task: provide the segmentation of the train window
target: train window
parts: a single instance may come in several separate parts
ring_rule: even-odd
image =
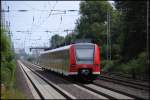
[[[84,45],[80,46],[76,46],[76,62],[79,64],[93,64],[94,54],[94,46],[92,45]]]

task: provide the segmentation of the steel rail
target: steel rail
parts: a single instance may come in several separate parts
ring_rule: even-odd
[[[135,83],[128,81],[123,80],[114,78],[103,76],[101,74],[100,79],[101,80],[102,80],[114,83],[122,85],[127,86],[138,89],[144,90],[148,90],[149,92],[149,86],[141,84]]]
[[[30,65],[26,66],[28,69],[29,69],[35,74],[47,83],[51,86],[58,92],[63,95],[66,99],[75,99],[77,98],[69,94],[68,96],[68,93],[63,90],[52,83],[47,79],[38,73],[33,70],[33,69],[28,66]],[[42,69],[38,67],[36,67],[39,69]],[[24,61],[23,63],[25,63]],[[31,66],[33,66],[32,64]],[[27,62],[26,61],[26,63],[27,63]]]
[[[60,76],[64,78],[62,79],[64,79],[74,84],[76,84],[91,91],[101,95],[108,98],[113,99],[117,99],[111,96],[96,90],[84,85],[84,84],[77,82],[67,77]],[[142,99],[144,98],[137,97],[133,95],[132,95],[119,91],[109,88],[106,88],[106,87],[94,84],[94,85],[107,89],[120,94],[134,98],[138,99]],[[35,67],[39,69],[40,69],[42,68],[37,65],[31,64],[33,63],[25,62],[29,64],[30,64],[30,65]]]
[[[29,80],[36,91],[38,95],[39,95],[41,99],[44,99],[44,96],[42,95],[40,91],[36,86],[29,76],[20,63],[18,63],[21,68]]]

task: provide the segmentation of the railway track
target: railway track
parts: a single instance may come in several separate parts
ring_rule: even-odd
[[[143,84],[135,81],[133,82],[134,81],[129,81],[121,79],[116,78],[103,75],[100,75],[99,79],[102,80],[115,83],[123,85],[128,86],[139,89],[142,89],[149,90],[149,86],[150,88],[149,84]],[[42,68],[35,64],[33,64],[29,62],[30,64],[37,67],[42,69]]]
[[[100,76],[100,80],[102,80],[115,83],[118,84],[131,87],[134,88],[142,90],[146,90],[149,91],[149,85],[142,84],[134,82],[128,81],[127,81],[120,79],[110,77],[102,75]]]
[[[99,97],[96,99],[108,99],[108,98],[100,95],[89,90],[78,85],[74,84],[71,84],[74,86],[81,89],[82,90],[88,93],[93,95],[94,96]],[[47,80],[48,81],[50,80],[48,80],[38,73],[34,71],[32,70],[34,69],[32,69],[28,67],[31,71],[33,71],[33,73],[37,74],[38,76],[43,78]],[[74,97],[72,98],[71,99],[75,99],[77,97],[72,96]],[[37,68],[42,69],[40,67]],[[70,97],[68,98],[70,99]]]
[[[70,81],[68,82],[72,82],[72,85],[83,90],[87,92],[88,90],[88,93],[93,94],[96,96],[100,95],[99,96],[99,98],[108,99],[144,99],[139,97],[138,97],[128,94],[118,91],[114,90],[110,88],[106,88],[106,87],[95,84],[83,84],[70,80],[70,79],[68,80],[68,78],[65,78],[65,80]],[[28,66],[29,64],[31,68],[31,65],[33,68],[33,66],[37,68],[37,69],[41,69],[42,68],[38,66],[30,63],[30,65],[28,62]],[[23,62],[26,63],[27,65],[27,62]],[[64,80],[64,76],[63,78]]]
[[[37,99],[76,99],[76,98],[64,90],[54,84],[42,76],[36,73],[32,70],[23,64],[19,61],[18,60],[19,65],[20,65],[23,72],[26,77],[27,78],[28,78],[31,83],[30,86],[32,86],[32,92],[36,100]],[[34,88],[34,93],[33,91]]]
[[[98,97],[97,99],[109,99],[107,97],[105,97],[91,91],[76,84],[72,84],[74,86],[81,89],[82,90],[90,94],[92,94],[94,96]],[[33,69],[28,67],[31,71],[33,71],[33,73],[37,74],[40,77],[44,78],[45,80],[50,81],[43,77],[42,75],[40,75],[40,74],[34,71],[33,71]],[[71,99],[75,99],[76,97],[73,96],[73,98],[71,98]],[[40,67],[37,68],[41,69]],[[70,99],[70,96],[69,99]],[[27,67],[27,66],[26,66]]]
[[[134,82],[141,84],[142,84],[144,83],[140,83],[144,81],[145,83],[144,82],[145,85],[149,85],[148,82],[149,82],[149,78],[148,77],[146,78],[147,77],[140,79],[142,78],[138,78],[138,77],[135,79],[133,79],[133,76],[126,74],[115,73],[111,73],[110,75],[112,78],[116,78],[119,79],[117,78],[121,79],[122,78],[124,80]]]
[[[109,98],[110,99],[141,99],[141,100],[146,98],[139,97],[139,96],[124,92],[111,88],[98,84],[93,82],[92,84],[84,84],[71,80],[73,79],[64,78],[67,80],[73,82],[71,83],[79,84],[79,85],[88,89],[95,92],[105,96]]]

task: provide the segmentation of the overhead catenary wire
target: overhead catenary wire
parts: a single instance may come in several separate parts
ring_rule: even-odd
[[[47,19],[48,18],[49,18],[54,10],[53,10],[55,7],[57,3],[57,0],[56,2],[52,8],[53,9],[49,11],[51,11],[48,16],[48,17],[43,20],[42,23],[41,23],[37,26],[36,27],[36,28],[41,26],[43,23],[44,25],[44,23]],[[44,31],[46,32],[48,37],[49,37],[48,31]]]
[[[33,20],[31,27],[30,31],[31,29],[31,31],[29,35],[29,45],[30,43],[31,33],[33,29],[34,28],[32,27],[36,25],[33,25],[34,24],[34,20]],[[33,7],[32,9],[34,9]],[[32,17],[34,18],[34,16]],[[38,8],[38,10],[39,10],[39,9]]]
[[[51,15],[53,11],[54,10],[50,10],[52,11],[49,13],[48,17],[43,20],[40,24],[36,26],[36,28],[39,27],[46,22],[47,18],[49,18]],[[55,4],[54,4],[53,8],[51,8],[54,9],[57,3],[57,0]]]
[[[17,32],[26,33],[30,36],[27,37],[29,38],[28,41],[30,45],[30,39],[31,41],[30,37],[31,39],[31,34],[33,31],[32,32],[33,28],[35,27],[32,27],[36,25],[33,25],[35,21],[34,22],[35,19],[33,15],[33,19],[30,30],[32,31],[16,31]],[[14,11],[25,12],[30,10],[12,10],[11,11]],[[24,40],[23,46],[25,49],[26,43],[25,44],[26,41],[26,36]],[[52,11],[59,11],[57,10],[44,10],[45,11],[51,11],[50,13],[51,15]],[[56,2],[53,8],[56,6],[57,2]],[[42,24],[41,22],[39,26]],[[40,10],[40,11],[44,11],[42,10]],[[10,11],[9,9],[7,10]],[[31,8],[33,9],[35,8]],[[4,10],[3,9],[3,11],[4,11]],[[33,11],[34,10],[32,10],[32,11]],[[49,16],[50,16],[50,15],[49,14]]]
[[[51,11],[60,12],[78,12],[80,10],[74,10],[76,9],[72,10],[61,10],[57,9],[49,10],[40,10],[42,9],[37,10],[25,9],[12,10],[6,9],[8,10],[1,10],[1,12],[34,12],[32,11],[45,12]]]
[[[8,11],[10,12],[8,13],[13,12],[18,12],[22,13],[26,12],[24,13],[28,12],[33,11],[37,12],[35,11],[39,12],[38,11],[42,13],[45,12],[50,12],[47,18],[48,18],[53,15],[57,15],[55,16],[59,15],[61,16],[60,18],[60,22],[58,28],[57,27],[57,32],[56,31],[52,31],[46,30],[48,31],[43,31],[43,32],[47,32],[47,34],[48,36],[48,33],[52,33],[64,32],[64,30],[59,30],[63,21],[63,16],[79,16],[77,15],[65,15],[70,13],[65,13],[67,12],[74,12],[78,10],[66,10],[52,9],[48,10],[50,9],[47,10],[47,9],[42,10],[41,8],[41,10],[37,8],[38,9],[31,7],[30,6],[31,10],[29,9],[25,9],[13,10],[9,9]],[[26,43],[24,43],[28,41],[27,40],[29,40],[28,43],[29,41],[29,45],[31,41],[30,40],[32,39],[30,39],[32,35],[31,33],[36,32],[42,32],[37,30],[38,29],[42,28],[40,26],[44,24],[47,19],[46,18],[42,20],[44,21],[37,20],[36,16],[33,15],[32,18],[32,23],[31,28],[26,31],[22,31],[21,29],[20,33],[26,34],[24,40],[23,46],[26,47]],[[54,9],[55,7],[58,2],[56,0],[56,2],[53,7]],[[12,31],[15,33],[18,31]],[[36,21],[40,21],[40,23],[39,23]],[[41,16],[39,19],[42,18]],[[5,11],[4,9],[3,11]],[[40,13],[39,15],[41,15]],[[35,24],[37,23],[37,25]],[[34,30],[35,28],[36,30]]]

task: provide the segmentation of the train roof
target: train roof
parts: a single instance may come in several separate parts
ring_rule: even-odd
[[[41,54],[49,53],[59,51],[65,50],[69,49],[72,45],[93,45],[93,43],[75,43],[77,44],[73,44],[61,47],[54,49],[45,51],[40,53]]]
[[[75,45],[93,45],[93,43],[75,43],[77,44],[72,44]]]
[[[70,48],[71,46],[72,45],[69,45],[65,46],[54,49],[42,52],[40,53],[42,54],[54,52],[59,51],[66,50]]]

